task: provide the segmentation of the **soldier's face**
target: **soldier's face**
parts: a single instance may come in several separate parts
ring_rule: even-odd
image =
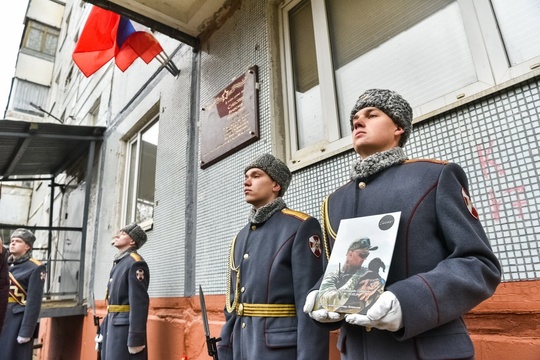
[[[363,159],[377,152],[381,152],[392,148],[398,146],[400,137],[404,130],[396,125],[392,119],[382,111],[374,107],[367,107],[358,111],[353,118],[353,123],[352,142],[355,150]]]
[[[135,242],[134,241],[126,232],[122,231],[121,231],[116,234],[116,235],[113,241],[113,245],[118,249],[121,251],[125,250],[133,246],[135,246]]]
[[[356,250],[351,250],[347,252],[344,270],[349,271],[354,271],[360,268],[369,254],[369,251],[367,251],[362,249],[358,249]]]
[[[23,239],[15,237],[11,239],[9,249],[11,254],[15,256],[15,257],[19,257],[23,255],[28,251],[30,250],[30,247]]]
[[[267,204],[274,200],[278,195],[281,188],[270,176],[260,169],[256,168],[252,168],[245,173],[244,186],[244,193],[246,202],[257,208],[258,208]]]

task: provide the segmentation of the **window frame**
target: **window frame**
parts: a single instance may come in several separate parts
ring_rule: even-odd
[[[325,1],[331,0],[311,0],[313,23],[318,25],[313,28],[315,40],[322,114],[324,121],[324,140],[299,149],[295,101],[294,76],[288,16],[289,12],[304,0],[288,0],[279,5],[279,31],[281,52],[284,111],[286,135],[285,145],[288,163],[293,171],[313,164],[335,155],[351,149],[350,134],[341,134],[335,77],[331,53],[331,47]],[[436,115],[447,111],[540,74],[540,55],[513,66],[508,61],[504,44],[498,29],[495,14],[490,0],[456,0],[460,10],[476,73],[477,81],[420,105],[413,107],[414,118],[412,123],[418,123]]]
[[[21,50],[49,60],[54,60],[55,56],[58,46],[60,38],[60,29],[51,26],[34,20],[29,19],[27,23]],[[28,42],[30,39],[30,33],[32,29],[36,29],[43,32],[43,33],[40,39],[40,49],[38,50],[28,47]],[[45,52],[47,35],[50,35],[56,36],[56,40],[55,47],[52,54]]]
[[[156,114],[143,126],[139,129],[125,142],[126,150],[124,174],[123,198],[121,216],[121,224],[127,224],[136,221],[136,211],[138,187],[139,183],[140,157],[141,142],[143,133],[159,122],[159,114]],[[137,224],[145,230],[150,230],[153,226],[154,218],[152,217]],[[133,170],[135,174],[133,184],[133,189],[137,189],[133,191],[133,196],[129,200],[129,192],[130,188],[129,181]],[[137,141],[136,152],[136,156],[134,160],[135,164],[131,165],[132,145]],[[128,204],[131,200],[131,214],[128,214]]]

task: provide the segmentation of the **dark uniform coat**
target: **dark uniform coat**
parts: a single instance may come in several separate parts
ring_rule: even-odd
[[[101,360],[148,359],[147,348],[136,354],[129,354],[128,347],[147,345],[146,331],[149,303],[148,289],[150,277],[148,265],[140,255],[134,251],[114,262],[107,289],[107,299],[109,307],[119,305],[129,305],[129,311],[115,312],[109,311],[103,322],[101,329],[103,337]]]
[[[20,305],[11,298],[8,304],[6,315],[2,332],[0,336],[0,358],[7,359],[28,360],[32,359],[33,349],[33,339],[40,313],[46,275],[45,265],[41,264],[38,260],[31,258],[20,263],[14,263],[9,266],[9,270],[11,274],[26,293],[25,297],[19,297],[25,305]],[[24,344],[19,344],[16,339],[18,336],[32,339]],[[20,294],[13,282],[10,281],[11,292],[15,291]]]
[[[466,327],[461,316],[492,295],[500,281],[500,264],[491,249],[488,240],[469,197],[467,176],[457,164],[429,161],[408,161],[400,165],[393,166],[371,176],[351,181],[330,195],[327,206],[329,222],[324,224],[330,238],[337,233],[341,219],[402,211],[395,248],[387,280],[386,289],[394,293],[401,304],[404,327],[396,332],[373,329],[368,333],[364,327],[342,323],[338,343],[342,359],[412,360],[417,359],[468,359],[474,357],[474,349]]]
[[[0,244],[2,247],[2,252],[0,255],[0,334],[1,334],[7,308],[9,293],[9,289],[10,283],[9,279],[8,256],[8,250]]]
[[[296,316],[278,317],[242,316],[225,311],[226,320],[221,332],[222,341],[218,345],[219,360],[251,360],[255,359],[274,360],[284,360],[303,359],[307,360],[328,359],[328,331],[315,325],[303,310],[306,297],[310,289],[323,274],[325,253],[322,245],[320,223],[315,219],[305,214],[287,209],[275,213],[265,223],[257,225],[248,224],[237,235],[234,250],[234,262],[240,271],[239,302],[250,304],[293,304],[296,311]],[[231,281],[231,297],[228,301],[233,302],[237,274],[233,273]]]

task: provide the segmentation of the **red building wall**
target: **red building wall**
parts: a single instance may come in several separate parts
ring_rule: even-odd
[[[501,284],[492,298],[482,303],[465,316],[475,347],[477,360],[505,360],[509,359],[532,360],[540,360],[540,280],[523,282],[510,282]],[[190,298],[152,298],[148,326],[149,360],[190,360],[211,359],[207,352],[198,296]],[[39,359],[47,360],[60,359],[71,359],[78,354],[82,360],[97,359],[94,340],[96,330],[93,323],[92,311],[74,323],[74,318],[41,319],[40,337],[43,347],[39,352]],[[211,335],[217,338],[224,320],[223,312],[224,302],[224,295],[207,295],[205,298],[210,321]],[[335,346],[338,333],[333,331],[330,335],[331,343],[330,360],[339,360],[339,354]],[[105,315],[105,304],[102,300],[96,304],[99,316]]]

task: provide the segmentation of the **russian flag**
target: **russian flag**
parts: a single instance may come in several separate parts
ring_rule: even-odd
[[[124,72],[139,56],[147,64],[164,50],[152,34],[142,31],[136,31],[132,23],[127,19],[115,13],[96,6],[93,6],[72,55],[72,59],[86,77],[91,76],[114,57],[117,66]]]
[[[124,71],[139,57],[147,64],[163,51],[163,49],[159,43],[152,34],[142,31],[135,31],[130,34],[122,44],[115,57],[115,63],[120,70]]]

